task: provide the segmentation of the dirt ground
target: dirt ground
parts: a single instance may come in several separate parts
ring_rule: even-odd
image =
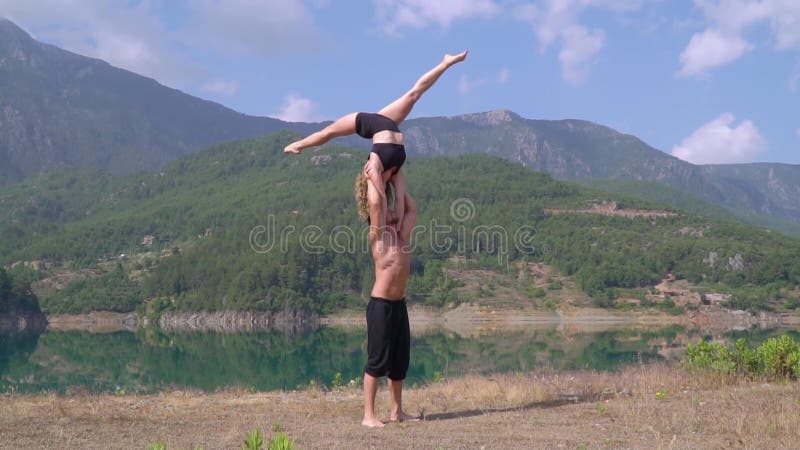
[[[797,448],[800,442],[800,383],[750,381],[718,378],[659,365],[645,365],[614,374],[587,372],[534,374],[490,377],[469,376],[452,380],[443,380],[405,392],[404,403],[406,412],[424,417],[420,422],[390,423],[383,429],[368,429],[359,425],[364,401],[358,385],[333,391],[249,392],[228,390],[220,392],[176,391],[150,395],[94,395],[85,393],[29,395],[5,395],[0,398],[0,449],[68,448],[83,449],[145,449],[148,443],[163,442],[171,449],[240,449],[247,431],[258,427],[269,438],[277,428],[288,434],[298,448],[422,448],[426,449],[531,448]],[[385,386],[381,386],[377,406],[380,419],[388,418],[388,396]]]

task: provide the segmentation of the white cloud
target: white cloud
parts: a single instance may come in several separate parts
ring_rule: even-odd
[[[314,51],[320,44],[319,34],[312,14],[301,0],[200,0],[174,3],[183,9],[182,22],[179,26],[169,25],[163,17],[163,2],[154,0],[112,2],[107,0],[40,0],[34,1],[0,0],[0,14],[17,23],[37,38],[77,53],[102,59],[116,66],[144,75],[152,77],[165,84],[185,84],[214,86],[213,69],[194,59],[192,55],[208,52],[209,46],[223,56],[238,51],[268,58],[279,53],[305,52]],[[319,8],[325,7],[325,0],[317,0],[312,6]],[[231,85],[222,90],[231,91]]]
[[[492,0],[374,0],[379,26],[386,34],[399,34],[402,28],[424,28],[434,24],[444,28],[448,28],[453,21],[470,18],[491,16],[501,11],[500,7]]]
[[[717,30],[709,29],[692,37],[688,46],[680,55],[682,66],[678,75],[684,77],[706,74],[708,70],[728,63],[737,59],[747,51],[754,48],[737,35],[727,35]]]
[[[503,84],[507,83],[509,81],[511,77],[511,73],[510,69],[504,67],[499,70],[496,75],[496,79],[498,83]]]
[[[702,75],[708,69],[728,64],[738,59],[753,46],[745,40],[745,34],[749,28],[768,23],[771,37],[777,50],[800,50],[800,1],[794,0],[695,0],[696,6],[704,12],[706,30],[693,35],[687,47],[682,53],[680,58],[682,66],[678,74],[683,76]],[[712,62],[702,63],[703,49],[711,53]]]
[[[458,87],[458,91],[460,95],[464,95],[468,94],[475,89],[486,84],[486,80],[480,79],[472,80],[466,74],[459,77]]]
[[[255,54],[266,57],[300,51],[313,51],[321,45],[321,40],[312,14],[302,1],[296,0],[199,0],[186,3],[191,12],[191,17],[186,31],[195,45],[199,43],[217,48],[228,53],[232,51]]]
[[[311,100],[294,93],[291,93],[286,96],[281,110],[276,117],[282,120],[290,122],[314,122],[319,120],[318,113],[318,105]]]
[[[559,60],[561,64],[562,72],[562,78],[568,83],[574,86],[578,86],[584,83],[587,77],[593,58],[602,49],[604,42],[604,32],[600,30],[587,31],[584,27],[578,25],[574,25],[562,31],[562,39],[564,44],[559,54]]]
[[[234,95],[238,90],[238,83],[234,81],[218,80],[213,80],[204,84],[202,87],[203,90],[209,92],[229,96]]]
[[[576,86],[583,84],[586,80],[596,56],[600,53],[605,43],[605,31],[599,28],[590,29],[580,23],[579,18],[584,11],[590,8],[620,12],[637,10],[643,3],[638,0],[548,0],[541,6],[529,3],[516,8],[515,15],[519,19],[530,23],[533,28],[542,52],[546,51],[551,45],[560,45],[559,60],[561,67],[562,78],[571,85]]]
[[[170,41],[172,36],[156,16],[152,2],[135,2],[122,5],[100,0],[87,0],[76,2],[65,0],[42,0],[31,2],[0,0],[0,10],[8,18],[27,30],[37,39],[56,44],[73,52],[102,59],[116,66],[169,83],[188,78],[203,76],[202,69],[182,54],[169,48],[165,43]]]
[[[736,117],[731,113],[725,113],[699,128],[672,149],[672,155],[689,162],[698,164],[751,163],[757,154],[762,151],[765,145],[765,141],[754,123],[749,120],[745,120],[735,127],[731,127]]]
[[[474,79],[466,74],[461,75],[457,85],[458,93],[461,95],[468,95],[476,89],[484,86],[501,84],[505,84],[510,80],[511,72],[508,68],[503,67],[492,76]]]

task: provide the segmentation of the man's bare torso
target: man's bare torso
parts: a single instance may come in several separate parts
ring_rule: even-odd
[[[403,300],[410,271],[410,259],[411,253],[407,243],[400,238],[394,226],[388,225],[379,232],[379,237],[372,242],[372,251],[375,264],[375,282],[371,293],[372,297],[379,297],[391,300]]]

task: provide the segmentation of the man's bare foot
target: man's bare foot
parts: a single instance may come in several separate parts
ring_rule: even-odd
[[[456,55],[445,54],[443,61],[448,67],[453,65],[466,59],[468,52],[466,50]]]
[[[401,410],[398,414],[390,416],[390,421],[395,422],[401,422],[417,421],[421,420],[417,417],[411,416],[402,411]]]
[[[363,418],[361,425],[373,428],[380,427],[384,427],[385,425],[384,423],[374,418],[371,419]]]
[[[285,153],[299,154],[302,150],[295,144],[297,143],[293,143],[285,147],[284,152]]]

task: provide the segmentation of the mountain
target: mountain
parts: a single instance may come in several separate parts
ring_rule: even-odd
[[[563,180],[629,180],[661,184],[726,207],[739,217],[751,223],[775,227],[791,234],[800,235],[800,165],[776,164],[694,165],[655,149],[634,136],[620,133],[608,127],[581,120],[537,120],[525,119],[510,111],[499,110],[489,112],[447,117],[411,119],[404,124],[407,148],[411,155],[425,156],[485,153],[513,161]]]
[[[136,170],[157,168],[165,163],[222,141],[261,135],[286,128],[305,133],[317,126],[306,124],[290,124],[276,119],[243,115],[216,103],[200,99],[161,85],[154,80],[114,67],[103,61],[78,55],[35,40],[9,20],[0,18],[0,180],[16,180],[36,172],[64,167],[93,167],[107,169],[115,173],[129,173]]]
[[[118,174],[161,167],[168,162],[223,141],[259,136],[284,128],[304,135],[328,123],[290,123],[271,118],[249,116],[164,86],[151,79],[112,66],[100,60],[85,57],[33,40],[27,33],[8,20],[0,19],[0,186],[44,170],[72,167],[100,168]],[[605,183],[607,188],[635,194],[637,185],[653,199],[675,197],[655,192],[657,187],[646,183],[658,183],[727,208],[743,220],[800,236],[800,166],[782,164],[692,165],[651,147],[639,139],[591,122],[576,120],[530,120],[505,110],[456,116],[411,119],[402,124],[410,156],[435,156],[483,153],[500,157],[564,180],[627,180],[634,184]],[[353,136],[333,143],[366,148],[369,142]]]
[[[32,278],[53,287],[40,301],[47,312],[80,312],[92,309],[127,311],[144,308],[149,315],[165,310],[215,310],[309,308],[325,313],[362,303],[371,286],[374,263],[367,243],[366,225],[358,220],[352,188],[354,177],[363,165],[363,150],[338,147],[286,156],[281,149],[298,135],[283,132],[259,138],[220,144],[168,164],[159,170],[122,176],[84,169],[40,174],[0,191],[0,236],[0,263],[12,270],[33,266]],[[800,240],[728,220],[672,210],[632,197],[582,187],[492,156],[476,154],[408,160],[408,179],[420,211],[407,296],[434,307],[457,301],[454,291],[459,285],[445,274],[460,267],[515,274],[520,264],[545,264],[554,269],[552,276],[578,287],[600,305],[611,306],[617,298],[643,298],[669,274],[692,283],[702,292],[728,294],[733,307],[782,308],[785,302],[795,302],[800,281]],[[511,277],[532,292],[527,301],[536,302],[547,289],[560,289],[560,284],[542,277],[537,287],[524,275]],[[486,295],[486,285],[468,295]]]

